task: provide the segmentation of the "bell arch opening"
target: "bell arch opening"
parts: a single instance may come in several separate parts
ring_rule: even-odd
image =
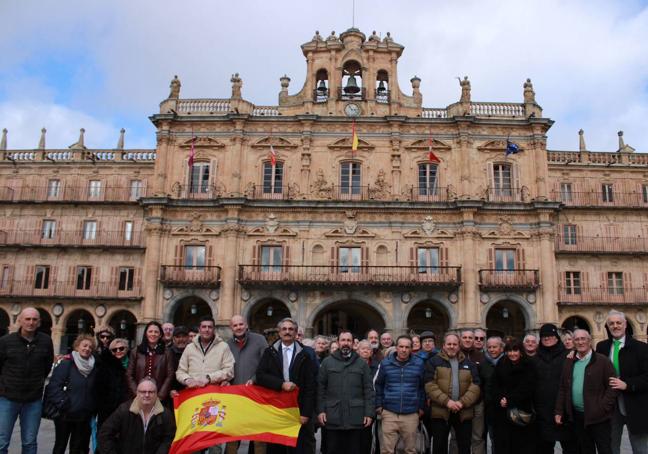
[[[182,325],[188,328],[197,327],[201,318],[207,316],[213,317],[212,311],[208,304],[201,298],[192,295],[181,299],[176,303],[172,317],[174,326]]]
[[[437,339],[442,339],[444,334],[448,331],[450,324],[450,318],[445,308],[435,301],[428,300],[420,302],[413,306],[408,315],[407,320],[407,327],[409,331],[413,331],[419,334],[424,331],[431,331],[436,335]]]
[[[114,313],[110,319],[109,324],[114,330],[116,334],[116,337],[127,339],[132,347],[136,343],[137,321],[136,317],[128,310],[121,310]]]
[[[95,324],[94,318],[87,310],[81,309],[75,310],[69,315],[65,325],[65,330],[61,340],[61,353],[69,353],[72,349],[75,338],[80,334],[94,334]]]
[[[584,329],[591,333],[591,328],[587,320],[581,317],[577,316],[569,316],[561,325],[561,329],[568,330],[572,332],[577,329]]]
[[[248,325],[252,331],[266,335],[268,338],[274,332],[279,321],[283,319],[291,316],[290,310],[282,301],[270,298],[262,300],[256,303],[249,312],[248,321]]]
[[[313,335],[337,335],[342,329],[351,331],[355,337],[362,339],[370,329],[374,329],[380,332],[384,331],[385,326],[385,322],[381,314],[375,309],[368,304],[357,301],[343,300],[327,305],[317,313],[313,320]]]
[[[524,313],[519,303],[509,300],[504,300],[493,304],[488,311],[486,318],[487,336],[498,335],[503,337],[511,336],[521,340],[528,328]]]
[[[41,308],[37,308],[40,316],[41,321],[38,330],[39,331],[51,337],[52,333],[52,329],[53,323],[52,318],[49,312],[45,309]]]

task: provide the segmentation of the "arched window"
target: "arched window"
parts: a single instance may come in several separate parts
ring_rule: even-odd
[[[341,162],[340,173],[340,195],[361,195],[361,163],[354,161]]]
[[[388,103],[390,99],[389,81],[389,77],[387,71],[383,70],[379,70],[377,73],[376,82],[376,90],[375,92],[376,102],[381,103]]]
[[[263,162],[263,194],[265,198],[273,198],[278,194],[283,194],[283,162],[276,161],[274,165],[269,161]]]
[[[357,61],[349,60],[344,64],[342,72],[342,87],[340,87],[339,98],[344,100],[365,99],[365,90],[362,81],[362,70],[361,66]]]
[[[325,102],[328,100],[329,92],[329,81],[328,74],[327,70],[323,69],[319,69],[316,73],[315,82],[316,82],[316,86],[314,90],[313,100],[317,103],[320,102]]]
[[[423,196],[437,195],[438,177],[438,165],[431,163],[423,163],[418,165],[418,195]]]

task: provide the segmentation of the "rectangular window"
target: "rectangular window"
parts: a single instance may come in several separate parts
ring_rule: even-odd
[[[60,180],[56,179],[50,179],[48,182],[48,193],[47,193],[49,198],[58,198],[60,195],[61,184]]]
[[[97,222],[95,221],[89,220],[91,221],[84,221],[83,226],[83,239],[86,240],[94,240],[96,239],[97,229]]]
[[[46,265],[37,265],[35,268],[35,276],[34,289],[48,289],[49,287],[50,266]]]
[[[185,268],[189,269],[193,269],[204,270],[205,262],[205,246],[185,246],[184,251],[184,264]]]
[[[512,196],[512,167],[507,164],[493,164],[493,172],[494,194],[500,196]]]
[[[134,273],[134,268],[130,267],[119,267],[119,291],[133,291]]]
[[[623,272],[607,272],[607,278],[608,294],[613,295],[621,295],[624,293],[623,282]]]
[[[435,195],[437,191],[437,172],[438,166],[433,164],[419,164],[419,178],[418,182],[419,190],[419,195]]]
[[[101,196],[102,185],[100,180],[91,180],[89,181],[88,190],[88,196],[91,198],[96,198]]]
[[[417,248],[417,255],[418,273],[439,273],[439,248]]]
[[[56,221],[54,220],[43,220],[42,229],[42,233],[41,238],[44,239],[52,239],[55,237],[56,231]]]
[[[613,186],[613,184],[603,184],[601,185],[602,195],[602,201],[604,202],[608,202],[610,203],[614,201]]]
[[[642,197],[643,203],[648,203],[648,185],[642,185]]]
[[[563,227],[563,243],[566,245],[576,245],[577,243],[576,225],[570,224],[564,224]]]
[[[572,185],[571,183],[561,183],[560,186],[560,193],[561,201],[564,202],[570,202],[573,200]]]
[[[359,195],[361,192],[361,170],[360,163],[356,162],[346,162],[341,164],[341,174],[340,176],[341,194]]]
[[[77,269],[76,290],[88,290],[90,289],[92,274],[92,267],[86,266],[78,266]]]
[[[516,249],[495,249],[495,269],[498,271],[511,271],[515,269],[515,263]]]
[[[210,164],[206,163],[193,164],[191,169],[190,182],[190,193],[209,193]]]
[[[361,247],[340,247],[338,251],[339,261],[339,272],[344,273],[360,273],[361,257]]]
[[[11,270],[10,266],[5,264],[2,268],[2,273],[0,283],[0,288],[5,289],[9,287],[9,281]]]
[[[269,162],[264,162],[263,167],[263,194],[282,194],[283,174],[283,163],[277,161],[274,166]]]
[[[263,272],[281,272],[283,260],[283,250],[282,246],[261,246],[261,266]]]
[[[131,180],[130,185],[130,196],[131,200],[137,200],[142,196],[143,192],[143,181],[139,180]]]
[[[567,271],[565,274],[565,282],[564,286],[565,288],[566,294],[571,295],[581,295],[581,273],[577,271]]]
[[[127,243],[128,242],[132,241],[133,233],[133,222],[131,221],[125,221],[124,224],[124,239]]]

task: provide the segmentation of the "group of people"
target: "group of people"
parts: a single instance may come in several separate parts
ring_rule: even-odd
[[[38,330],[40,319],[37,309],[25,308],[18,317],[18,331],[0,339],[0,454],[7,453],[16,418],[20,417],[23,453],[35,453],[41,414],[55,420],[55,453],[87,453],[92,443],[99,453],[161,453],[169,451],[176,430],[171,399],[183,389],[217,385],[256,385],[282,392],[297,389],[301,425],[296,448],[250,441],[250,452],[316,454],[316,432],[321,430],[321,452],[326,454],[379,452],[383,454],[429,452],[436,454],[485,454],[489,437],[494,454],[524,453],[551,454],[559,441],[565,454],[619,454],[623,427],[627,427],[633,454],[648,453],[648,420],[641,411],[648,405],[648,345],[629,336],[624,313],[610,310],[606,323],[610,336],[594,348],[590,332],[579,328],[562,339],[555,324],[543,324],[537,337],[530,334],[521,340],[491,336],[481,329],[446,333],[439,341],[432,331],[396,337],[370,329],[363,340],[342,329],[334,340],[321,336],[305,340],[303,331],[292,318],[282,319],[277,326],[278,337],[269,344],[264,336],[251,332],[245,319],[238,315],[229,320],[232,337],[226,342],[216,334],[214,320],[205,316],[192,334],[188,328],[152,321],[146,324],[141,343],[129,353],[129,341],[116,337],[110,328],[99,328],[94,336],[82,334],[76,338],[72,352],[55,362],[51,339]],[[236,454],[240,443],[232,441],[225,446],[226,454]]]

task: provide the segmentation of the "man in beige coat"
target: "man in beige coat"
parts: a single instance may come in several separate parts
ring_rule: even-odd
[[[225,385],[234,377],[234,358],[228,345],[220,337],[215,335],[215,323],[212,317],[202,317],[199,327],[199,333],[185,349],[180,359],[176,375],[177,380],[189,388],[203,387],[209,384]]]

